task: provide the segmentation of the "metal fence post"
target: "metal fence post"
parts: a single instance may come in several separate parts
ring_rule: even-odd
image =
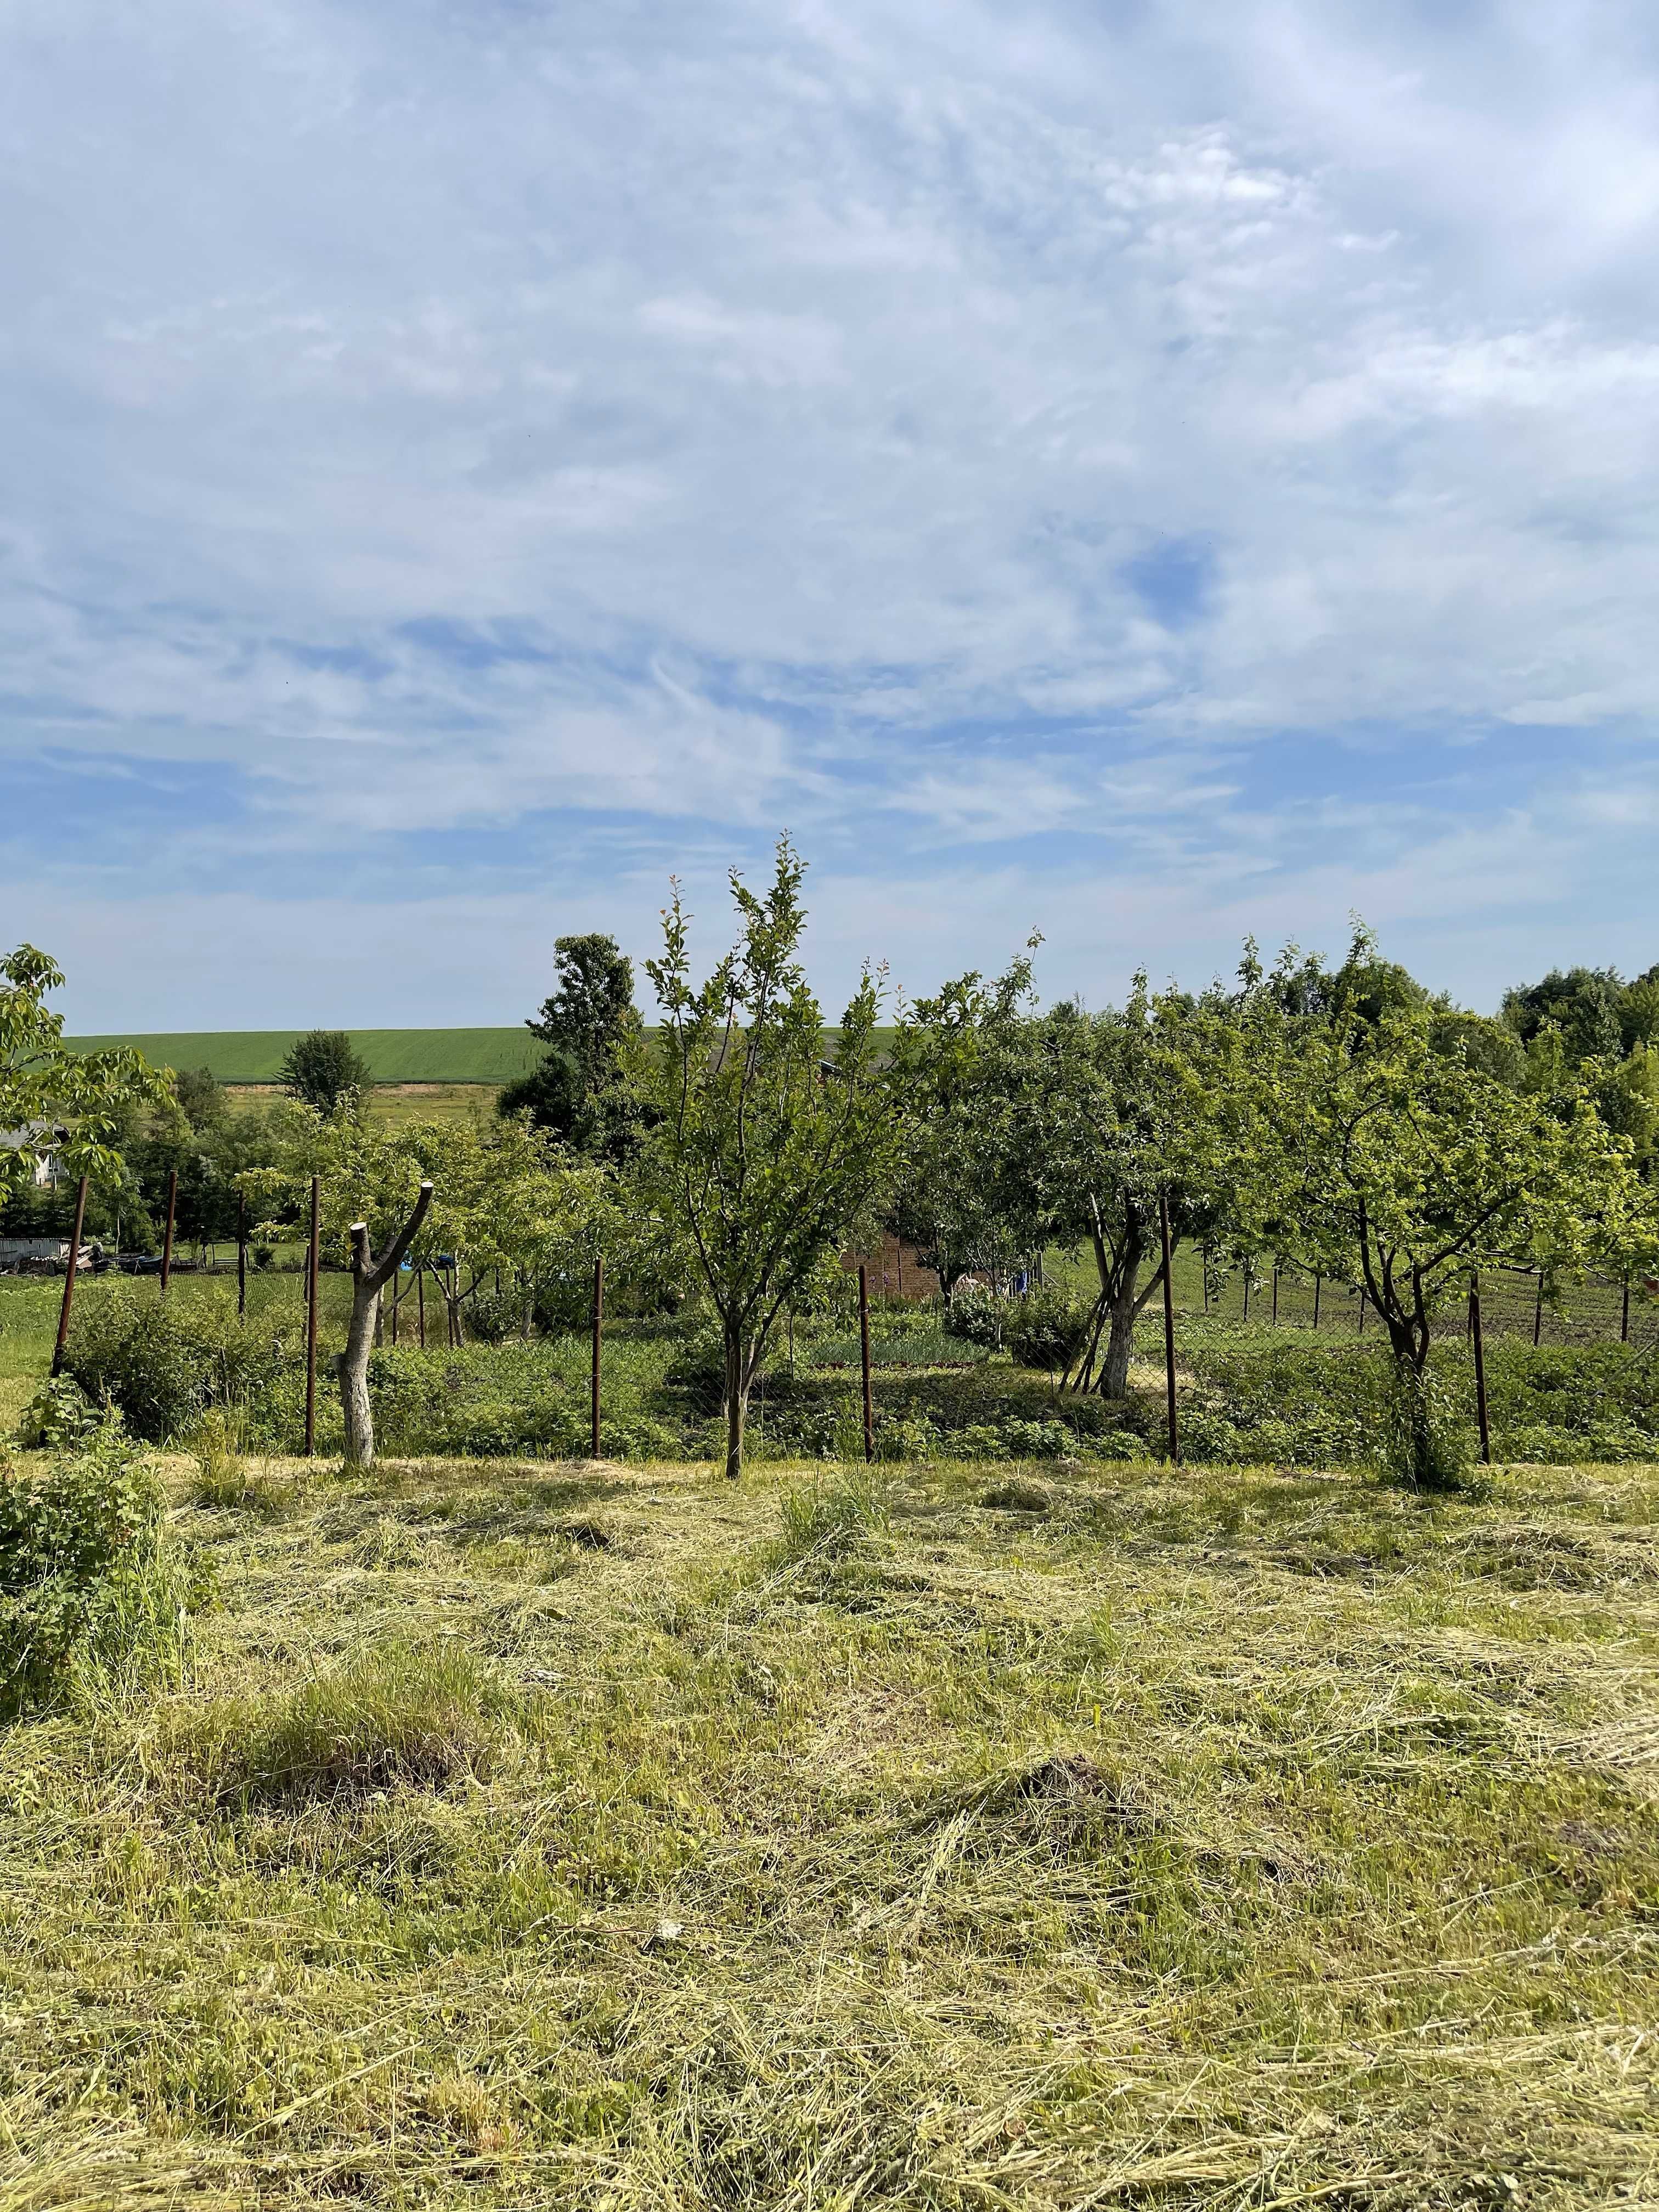
[[[68,1267],[50,1373],[55,1377],[61,1370],[70,1329],[75,1283],[80,1253],[89,1178],[84,1174],[79,1178]]]
[[[861,1263],[858,1271],[864,1440],[866,1463],[873,1462],[874,1436],[870,1357],[867,1277],[866,1266]]]
[[[1469,1329],[1473,1348],[1482,1464],[1490,1465],[1492,1459],[1478,1270],[1472,1273],[1469,1298]]]
[[[169,1170],[163,1254],[160,1285],[161,1294],[165,1295],[169,1286],[173,1249],[178,1176],[176,1170]]]
[[[1159,1224],[1163,1264],[1164,1343],[1166,1368],[1166,1406],[1170,1459],[1172,1465],[1180,1465],[1176,1385],[1171,1252],[1167,1193],[1159,1191]]]
[[[603,1304],[603,1257],[599,1255],[594,1261],[592,1318],[591,1419],[591,1456],[596,1460],[600,1457],[601,1438],[601,1379],[600,1370]]]
[[[305,1456],[314,1456],[317,1327],[319,1251],[319,1177],[311,1178],[310,1231],[307,1267],[307,1304]]]

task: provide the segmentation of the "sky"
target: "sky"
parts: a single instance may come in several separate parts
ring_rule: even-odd
[[[1243,936],[1340,951],[1355,914],[1425,981],[1478,1007],[1551,965],[1658,961],[1659,13],[1636,0],[9,0],[0,10],[0,941],[38,943],[65,968],[71,1031],[517,1022],[550,988],[556,936],[607,928],[636,959],[653,951],[671,876],[684,882],[699,963],[730,941],[729,866],[759,878],[785,829],[808,860],[809,970],[832,1012],[870,958],[910,994],[1004,962],[1038,930],[1044,994],[1114,1000],[1136,968],[1196,983],[1234,966]]]

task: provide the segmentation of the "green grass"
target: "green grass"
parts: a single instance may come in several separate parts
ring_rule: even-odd
[[[544,1048],[520,1025],[516,1027],[352,1030],[349,1035],[378,1084],[424,1083],[500,1085],[533,1068]],[[76,1036],[64,1040],[74,1050],[90,1051],[119,1046],[137,1048],[153,1063],[183,1069],[205,1066],[223,1083],[270,1084],[277,1081],[283,1060],[302,1031],[286,1031],[143,1033]]]
[[[0,2205],[568,2207],[573,2212],[897,2208],[1595,2207],[1654,2201],[1652,2027],[1659,1905],[1659,1477],[1606,1468],[1501,1474],[1486,1498],[1425,1507],[1358,1479],[1122,1467],[1017,1482],[1005,1471],[942,1466],[805,1486],[763,1474],[734,1488],[699,1470],[425,1462],[354,1482],[290,1463],[258,1469],[258,1505],[191,1504],[191,1470],[177,1466],[175,1528],[213,1554],[220,1589],[177,1686],[32,1719],[0,1736]]]

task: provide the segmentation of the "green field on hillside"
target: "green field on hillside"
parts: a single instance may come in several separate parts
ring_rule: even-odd
[[[526,1029],[521,1027],[421,1029],[350,1030],[352,1043],[368,1065],[377,1083],[431,1082],[501,1084],[534,1067],[544,1048]],[[87,1052],[118,1047],[137,1048],[152,1064],[181,1069],[207,1067],[220,1081],[233,1084],[276,1083],[284,1058],[302,1031],[276,1031],[146,1033],[74,1036],[64,1040],[72,1049]]]

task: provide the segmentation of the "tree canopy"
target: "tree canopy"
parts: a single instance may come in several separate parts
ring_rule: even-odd
[[[278,1080],[289,1096],[325,1114],[333,1113],[349,1095],[363,1093],[374,1081],[368,1064],[356,1053],[347,1031],[313,1030],[295,1041],[282,1064]]]

